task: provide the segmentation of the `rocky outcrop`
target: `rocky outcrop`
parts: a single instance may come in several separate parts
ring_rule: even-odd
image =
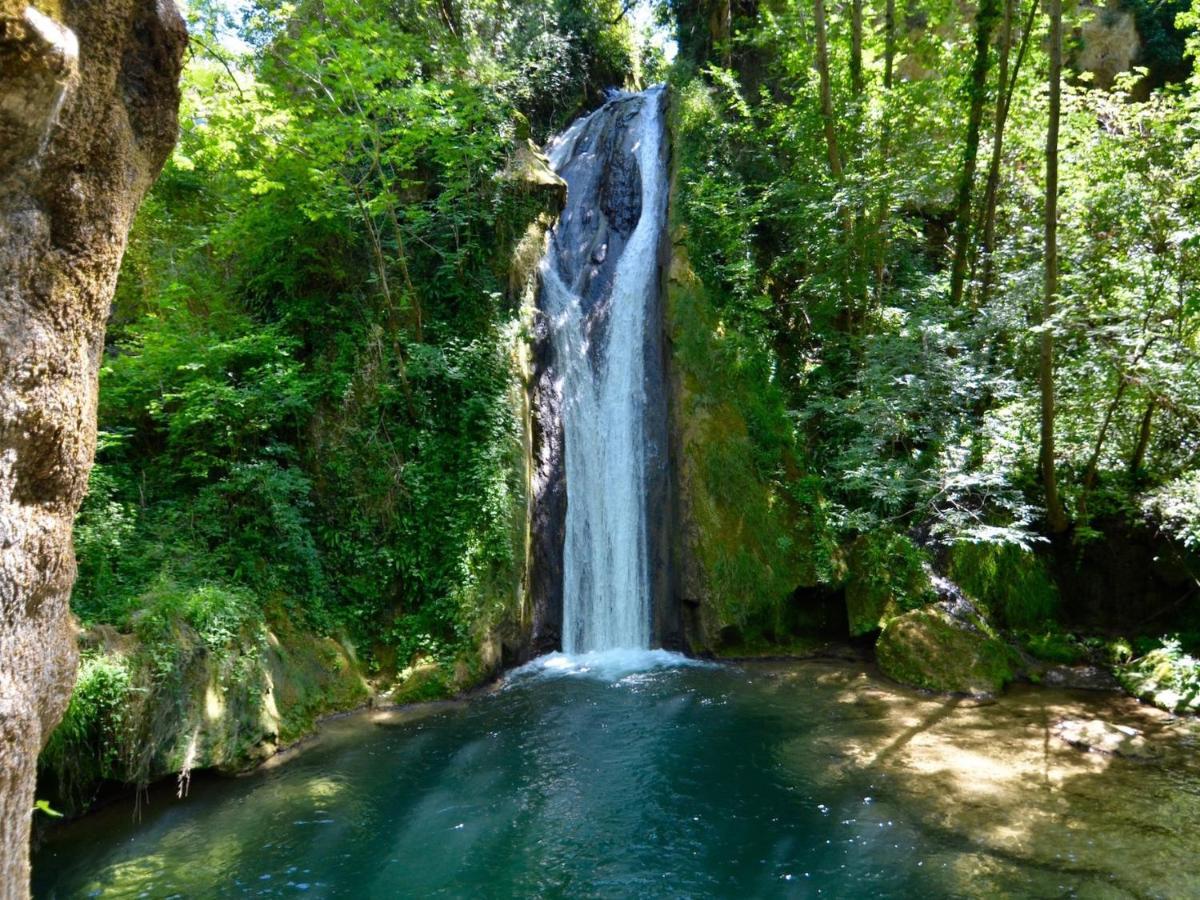
[[[1141,55],[1142,43],[1133,12],[1119,0],[1110,0],[1102,7],[1096,6],[1078,28],[1079,48],[1073,62],[1078,70],[1091,73],[1095,86],[1110,88],[1118,75],[1131,71]]]
[[[562,455],[561,431],[551,426],[557,421],[561,399],[549,374],[549,349],[546,341],[535,338],[542,326],[536,304],[538,264],[546,251],[549,233],[566,201],[567,183],[552,171],[546,157],[526,138],[519,139],[504,178],[535,207],[524,232],[515,245],[509,269],[509,294],[519,310],[521,333],[514,338],[512,353],[520,382],[516,404],[521,409],[523,456],[526,468],[522,478],[528,493],[525,515],[521,622],[501,638],[497,662],[514,663],[561,646],[562,530],[553,528],[565,515],[565,487],[559,462]]]
[[[177,130],[178,82],[187,32],[170,0],[64,0],[36,8],[0,0],[0,613],[0,898],[22,897],[28,892],[28,843],[37,753],[67,705],[77,657],[69,627],[68,598],[75,574],[70,525],[86,488],[95,442],[97,375],[109,306],[133,213],[174,145]]]
[[[880,636],[876,646],[877,661],[884,674],[900,683],[937,692],[990,696],[999,692],[1015,677],[1018,661],[1014,653],[995,633],[970,601],[960,596],[908,612],[889,621]]]
[[[250,768],[312,732],[320,717],[364,705],[371,694],[352,645],[345,641],[311,635],[284,622],[271,627],[257,614],[248,615],[234,627],[212,629],[194,616],[144,614],[132,633],[121,633],[109,626],[96,626],[79,636],[85,659],[62,726],[55,731],[39,761],[39,793],[58,809],[71,814],[85,813],[99,790],[107,784],[141,788],[167,777],[177,778],[179,795],[186,795],[191,773],[205,768],[236,772]]]

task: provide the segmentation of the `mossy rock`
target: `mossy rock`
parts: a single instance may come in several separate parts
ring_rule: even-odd
[[[952,546],[946,556],[947,574],[968,595],[983,603],[1000,624],[1006,627],[1034,632],[1043,631],[1053,622],[1059,606],[1058,590],[1047,569],[1044,559],[1029,549],[1013,544],[959,542]]]
[[[850,548],[848,563],[848,576],[845,593],[850,636],[860,636],[879,630],[887,621],[908,611],[920,608],[937,598],[926,567],[926,560],[921,550],[906,537],[888,531],[859,537]]]
[[[939,603],[925,608],[911,611],[889,620],[879,638],[876,648],[878,664],[885,675],[898,682],[931,691],[977,695],[990,695],[998,692],[1015,677],[1018,661],[1015,653],[997,637],[980,615],[968,604]]]
[[[1020,635],[1020,642],[1023,648],[1037,660],[1044,662],[1068,666],[1083,664],[1089,659],[1088,648],[1072,635],[1051,630]]]
[[[1200,666],[1195,658],[1182,653],[1175,644],[1154,650],[1142,657],[1115,669],[1117,680],[1126,691],[1143,701],[1173,713],[1200,713]]]

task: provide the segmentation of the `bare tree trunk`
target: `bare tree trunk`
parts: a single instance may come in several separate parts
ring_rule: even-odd
[[[1052,533],[1064,532],[1068,525],[1059,495],[1055,465],[1055,433],[1054,337],[1053,331],[1058,289],[1057,229],[1058,151],[1061,100],[1062,24],[1061,0],[1047,0],[1050,23],[1049,50],[1049,116],[1046,145],[1046,191],[1044,225],[1045,233],[1045,268],[1039,372],[1041,403],[1040,467],[1047,509],[1047,523]]]
[[[1123,375],[1119,374],[1120,379],[1117,390],[1113,399],[1108,406],[1096,439],[1082,482],[1078,508],[1078,516],[1081,521],[1086,521],[1087,515],[1087,503],[1089,495],[1098,477],[1098,469],[1100,457],[1104,447],[1113,417],[1118,409],[1128,386],[1128,382]]]
[[[889,173],[891,133],[891,111],[889,106],[893,84],[896,43],[895,17],[896,13],[895,0],[887,0],[885,10],[884,96],[885,106],[881,139],[881,171],[883,184],[880,195],[876,217],[875,303],[881,302],[886,268],[886,258],[888,243],[888,216],[890,201]]]
[[[838,145],[835,116],[832,99],[825,9],[823,0],[813,0],[814,12],[814,26],[816,34],[816,62],[819,78],[819,90],[821,113],[830,169],[836,181],[841,182],[843,178],[843,168]]]
[[[1130,476],[1136,481],[1143,466],[1150,441],[1153,416],[1157,405],[1156,400],[1152,398],[1148,403],[1140,422],[1138,437],[1129,467]]]
[[[969,87],[969,109],[967,134],[957,194],[955,218],[955,243],[951,274],[951,305],[957,307],[961,301],[966,273],[971,227],[971,197],[976,170],[984,107],[986,101],[991,35],[999,15],[999,0],[981,0],[976,21],[975,55]]]
[[[983,204],[982,243],[983,266],[980,289],[980,305],[987,304],[994,275],[995,222],[1003,148],[1004,132],[1022,63],[1026,53],[1038,6],[1039,0],[1030,0],[1030,7],[1025,21],[1018,53],[1009,77],[1008,66],[1012,35],[1012,15],[1017,0],[1005,0],[1004,32],[1000,59],[994,136],[991,160]]]
[[[824,0],[813,0],[814,10],[814,24],[816,35],[816,63],[818,70],[821,114],[831,173],[839,189],[844,181],[844,170],[838,143],[834,108],[833,108]],[[851,255],[854,231],[854,216],[849,204],[842,203],[843,228],[847,256]],[[848,326],[852,331],[854,318],[848,283],[850,273],[848,264],[840,283],[841,298],[846,312]]]
[[[37,754],[64,711],[73,685],[77,655],[67,602],[76,572],[71,533],[73,519],[85,492],[95,447],[97,376],[109,306],[133,213],[165,160],[177,136],[178,81],[186,38],[184,23],[168,0],[66,0],[58,5],[62,24],[19,2],[0,0],[0,900],[29,896],[28,844],[34,799]]]
[[[863,0],[852,0],[851,9],[852,14],[850,75],[853,94],[857,98],[861,97],[864,89],[863,66]]]

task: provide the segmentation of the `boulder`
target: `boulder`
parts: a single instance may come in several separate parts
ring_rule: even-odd
[[[1087,752],[1096,752],[1136,759],[1152,759],[1159,755],[1156,749],[1148,744],[1141,731],[1126,725],[1116,725],[1099,719],[1085,720],[1068,719],[1058,722],[1054,727],[1054,733],[1065,742]]]
[[[964,598],[939,602],[924,608],[907,612],[888,621],[880,636],[876,647],[877,661],[883,673],[897,682],[932,691],[986,696],[998,693],[1015,675],[1018,662],[1016,655],[993,631],[972,603]]]

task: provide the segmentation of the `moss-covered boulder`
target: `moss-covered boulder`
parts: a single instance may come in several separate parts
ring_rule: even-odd
[[[861,636],[882,628],[887,621],[907,611],[917,609],[937,599],[926,565],[923,552],[905,536],[889,532],[881,532],[859,537],[851,547],[848,560],[848,574],[845,592],[849,631],[852,636]]]
[[[40,789],[60,808],[72,813],[85,812],[101,782],[141,786],[169,776],[178,776],[183,790],[190,771],[207,768],[236,772],[253,766],[286,745],[312,732],[321,716],[363,705],[371,695],[352,646],[344,640],[310,634],[281,618],[270,624],[248,594],[211,585],[190,589],[164,584],[142,598],[142,608],[126,632],[101,624],[79,634],[82,658],[77,685],[62,723],[52,735],[39,760]]]
[[[1165,640],[1162,645],[1139,658],[1116,668],[1115,673],[1121,686],[1132,695],[1159,708],[1176,713],[1200,713],[1200,661],[1184,651],[1177,640]]]
[[[994,695],[1014,678],[1019,661],[1016,655],[994,632],[972,604],[962,598],[907,612],[890,620],[882,631],[876,647],[877,661],[883,673],[897,682],[932,691],[978,695]]]
[[[1058,590],[1043,558],[1026,547],[1011,543],[973,542],[962,541],[949,548],[945,561],[947,575],[970,596],[980,601],[999,624],[1005,627],[1033,632],[1044,631],[1054,620],[1059,607]]]

